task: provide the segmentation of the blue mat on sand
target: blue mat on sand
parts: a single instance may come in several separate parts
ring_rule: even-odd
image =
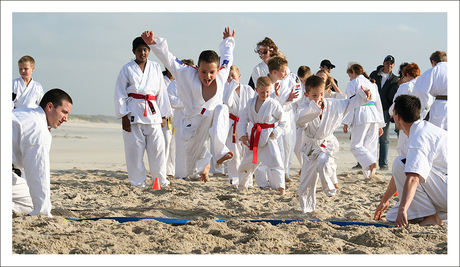
[[[105,219],[110,219],[115,220],[121,223],[133,221],[137,221],[145,219],[152,219],[164,223],[174,225],[183,225],[192,220],[190,219],[176,219],[166,218],[144,217],[98,217],[94,218],[85,218],[81,219],[77,218],[67,218],[67,220],[74,221],[94,220]],[[323,221],[325,222],[329,222],[336,225],[341,226],[349,226],[353,225],[362,226],[389,227],[393,227],[395,226],[379,223],[354,222],[346,221]],[[305,221],[303,220],[240,220],[243,222],[265,222],[270,223],[273,225],[284,223],[288,224],[288,223],[300,221]],[[225,222],[225,220],[216,220],[216,222]],[[315,222],[321,222],[318,220],[309,220]]]

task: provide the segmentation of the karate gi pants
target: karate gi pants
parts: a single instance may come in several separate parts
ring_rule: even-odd
[[[317,157],[307,157],[303,152],[303,160],[300,184],[299,185],[299,201],[301,209],[303,213],[313,212],[316,208],[316,191],[318,179],[320,179],[323,190],[327,196],[334,196],[336,192],[332,178],[336,171],[336,166],[333,162],[333,158],[324,152],[320,152]]]
[[[175,152],[176,154],[175,147],[175,138],[174,138],[172,125],[168,126],[168,120],[165,125],[162,129],[165,141],[165,147],[166,169],[166,174],[168,175],[175,176]]]
[[[12,174],[12,210],[19,213],[23,213],[27,214],[33,211],[34,207],[27,183],[26,179],[17,175],[14,171]]]
[[[420,183],[417,187],[415,195],[407,211],[407,216],[408,220],[419,219],[432,215],[436,213],[440,216],[443,221],[447,221],[447,183],[444,179],[448,179],[440,176],[435,172],[431,171],[425,183]],[[406,178],[405,169],[405,165],[402,161],[406,156],[398,156],[394,161],[392,168],[392,171],[398,193],[401,198]],[[389,210],[386,216],[387,221],[395,222],[397,217],[400,201],[393,207]]]
[[[210,148],[216,160],[221,158],[230,151],[226,146],[226,142],[228,133],[229,115],[228,106],[221,104],[216,106],[214,110],[209,112],[208,116],[202,116],[200,123],[196,128],[196,131],[192,137],[186,141],[185,148],[186,152],[187,172],[191,177],[196,175],[202,173],[207,165],[210,164],[211,158],[211,153],[208,151],[207,144],[208,139],[211,138],[212,140]],[[219,169],[221,165],[216,162],[212,162],[215,169]]]
[[[371,173],[369,166],[372,164],[377,162],[377,149],[379,140],[378,125],[377,123],[367,123],[365,124],[353,126],[353,132],[351,135],[350,150],[353,155],[363,168],[363,172],[364,178],[369,178]]]
[[[283,156],[285,173],[289,178],[290,176],[290,167],[291,167],[294,154],[294,148],[296,141],[296,130],[293,111],[292,113],[292,109],[291,111],[286,111],[285,114],[288,115],[286,127],[284,129],[284,133],[282,136],[283,141],[284,157]]]
[[[238,186],[239,182],[238,173],[238,168],[240,165],[244,154],[245,148],[245,147],[240,140],[236,139],[236,143],[233,143],[233,124],[232,122],[227,139],[227,146],[234,154],[233,158],[229,161],[227,163],[227,169],[228,173],[229,181],[232,186]]]
[[[145,181],[147,177],[147,173],[143,159],[145,150],[147,153],[149,166],[152,179],[158,177],[161,186],[166,186],[170,183],[166,177],[166,169],[165,146],[163,133],[160,124],[140,124],[136,123],[131,125],[131,132],[123,131],[123,135],[127,170],[130,183],[135,186],[145,186]]]
[[[258,157],[256,165],[253,162],[253,150],[245,149],[244,156],[240,166],[238,169],[238,173],[239,181],[238,190],[247,189],[252,179],[252,175],[262,161],[266,166],[266,170],[270,183],[271,188],[276,189],[281,188],[285,188],[285,173],[283,163],[279,146],[277,140],[270,137],[266,145],[258,148]]]
[[[182,126],[179,124],[180,126],[175,127],[175,133],[174,137],[175,141],[175,178],[178,179],[186,178],[187,176],[187,172],[186,155],[185,146],[186,142],[181,139]]]
[[[303,135],[304,137],[304,131],[303,129],[299,127],[300,128],[296,128],[296,136],[295,140],[294,153],[296,156],[300,164],[300,166],[302,166],[303,160],[301,151],[303,146],[304,140]]]

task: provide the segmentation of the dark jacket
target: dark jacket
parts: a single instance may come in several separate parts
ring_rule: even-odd
[[[378,89],[380,96],[382,104],[382,107],[384,111],[389,109],[393,102],[393,100],[394,96],[397,91],[399,86],[398,85],[399,78],[391,72],[383,87],[383,89],[381,85],[382,76],[378,75],[379,72],[383,69],[383,65],[379,65],[376,70],[375,70],[370,74],[370,78],[375,80],[378,87]]]

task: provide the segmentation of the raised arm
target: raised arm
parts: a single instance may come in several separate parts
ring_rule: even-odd
[[[227,26],[224,30],[223,35],[223,39],[226,39],[227,37],[231,37],[235,38],[235,31],[234,29],[232,33],[230,33],[230,28],[228,27]],[[152,34],[153,36],[153,31]]]

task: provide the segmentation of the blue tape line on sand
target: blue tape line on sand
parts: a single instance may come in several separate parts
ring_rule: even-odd
[[[67,218],[67,220],[74,221],[94,220],[105,219],[110,219],[115,220],[121,223],[133,221],[137,221],[145,219],[151,219],[156,220],[163,223],[174,225],[183,225],[192,220],[190,219],[175,219],[167,218],[145,217],[97,217],[95,218],[85,218],[81,219],[77,218]],[[348,221],[322,221],[325,222],[329,222],[336,225],[343,226],[350,226],[354,225],[361,226],[390,227],[394,227],[393,225],[389,225],[380,223],[353,222]],[[292,222],[305,221],[303,220],[240,220],[243,222],[266,222],[275,225],[283,223],[287,224]],[[216,220],[216,222],[225,222],[225,220]],[[322,222],[319,220],[309,220],[315,222]]]

